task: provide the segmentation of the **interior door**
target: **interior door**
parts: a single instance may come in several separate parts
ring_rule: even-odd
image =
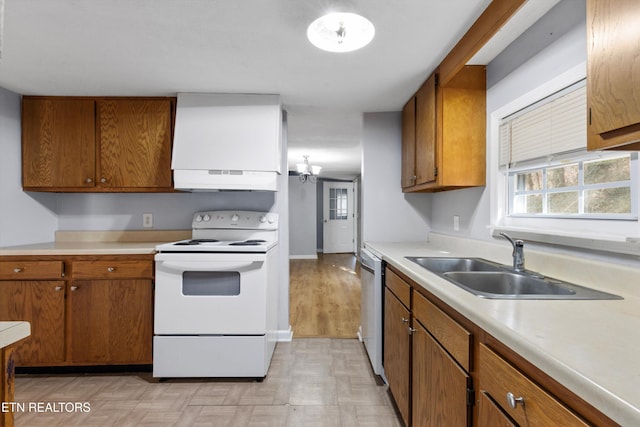
[[[350,253],[354,251],[354,184],[351,182],[323,182],[323,253]]]

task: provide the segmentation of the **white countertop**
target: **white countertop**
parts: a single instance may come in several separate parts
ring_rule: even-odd
[[[29,336],[31,331],[30,328],[30,323],[25,321],[0,321],[0,348],[6,347],[20,340]]]
[[[549,276],[620,295],[624,300],[507,300],[479,298],[404,258],[406,256],[456,256],[479,257],[507,264],[511,261],[511,247],[508,243],[498,244],[435,235],[430,242],[408,243],[387,243],[367,242],[365,246],[466,317],[615,421],[625,426],[640,425],[640,274],[640,269],[559,255],[525,250],[528,268]]]

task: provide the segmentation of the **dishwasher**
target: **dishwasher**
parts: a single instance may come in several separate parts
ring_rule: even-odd
[[[382,339],[383,331],[382,318],[383,290],[382,286],[383,282],[383,274],[382,261],[368,250],[363,248],[360,255],[361,269],[361,324],[358,333],[360,339],[364,344],[374,372],[377,375],[384,377],[382,363]]]

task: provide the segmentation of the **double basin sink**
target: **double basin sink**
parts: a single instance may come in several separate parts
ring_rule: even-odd
[[[529,271],[517,272],[510,267],[479,258],[427,257],[407,257],[405,258],[444,278],[461,288],[479,297],[498,299],[568,299],[591,300],[622,299],[622,297],[571,283],[545,277],[534,272]]]

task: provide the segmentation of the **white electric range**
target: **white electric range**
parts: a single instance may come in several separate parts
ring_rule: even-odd
[[[194,214],[191,239],[157,246],[156,262],[154,322],[154,377],[265,377],[276,345],[278,300],[278,215],[273,213],[246,211],[207,211]]]

